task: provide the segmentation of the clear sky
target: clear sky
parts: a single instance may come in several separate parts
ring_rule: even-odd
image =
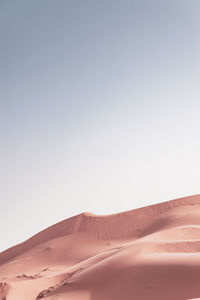
[[[76,214],[87,211],[99,214],[115,213],[200,192],[200,59],[200,0],[100,0],[17,0],[0,0],[0,199],[0,251],[20,242],[48,226]]]

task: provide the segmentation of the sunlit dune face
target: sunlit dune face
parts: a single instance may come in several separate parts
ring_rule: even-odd
[[[66,299],[81,300],[98,300],[102,299],[133,300],[159,299],[166,300],[172,299],[177,300],[196,299],[200,294],[199,278],[200,274],[200,195],[166,202],[122,213],[104,216],[100,216],[89,213],[84,213],[63,221],[39,233],[25,242],[0,254],[1,265],[0,270],[0,299],[19,300],[30,300],[46,298],[52,300],[62,300]]]

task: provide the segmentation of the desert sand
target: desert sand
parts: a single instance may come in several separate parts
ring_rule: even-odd
[[[42,231],[28,240],[5,251],[0,254],[0,300],[33,300],[37,299],[60,300],[176,300],[200,299],[200,195],[195,195],[137,209],[117,214],[101,216],[85,213],[69,218]]]

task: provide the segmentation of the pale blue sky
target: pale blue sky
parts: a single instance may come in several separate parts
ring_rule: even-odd
[[[113,213],[192,194],[200,193],[199,173],[200,165],[200,113],[200,2],[196,0],[139,0],[135,1],[123,0],[57,0],[20,0],[16,1],[0,0],[0,150],[0,199],[1,203],[0,222],[0,251],[27,238],[46,227],[66,218],[84,211],[90,211],[97,214]]]

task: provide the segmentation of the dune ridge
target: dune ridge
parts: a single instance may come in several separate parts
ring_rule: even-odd
[[[199,282],[200,270],[200,195],[194,195],[140,208],[125,212],[109,215],[101,216],[86,212],[60,222],[40,232],[26,241],[0,253],[0,300],[32,300],[46,298],[52,300],[60,299],[89,300],[110,300],[114,299],[139,300],[149,299],[178,300],[195,299],[200,298],[200,286]]]

